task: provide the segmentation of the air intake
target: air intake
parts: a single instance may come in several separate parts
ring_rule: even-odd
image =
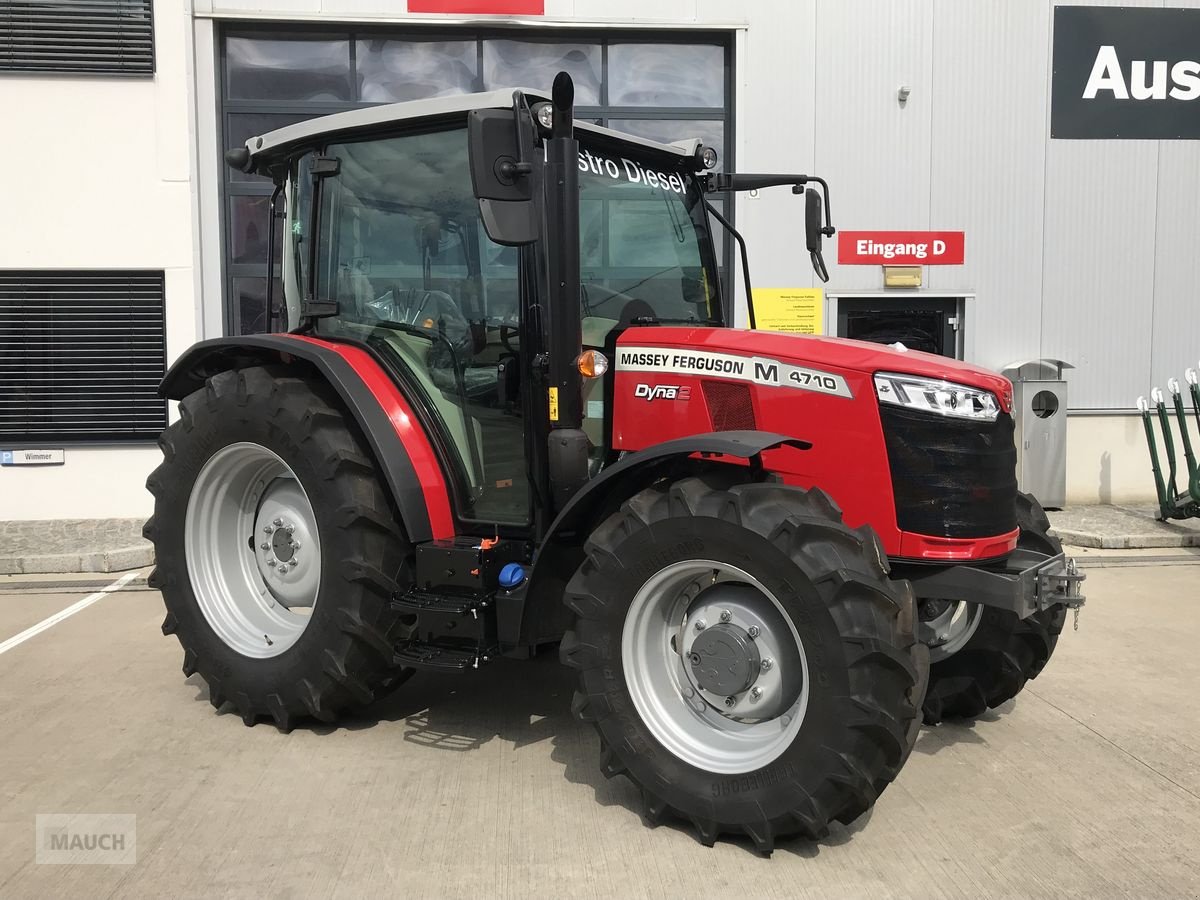
[[[704,380],[702,385],[705,401],[714,431],[755,430],[757,426],[752,403],[750,387],[745,384],[711,380]]]

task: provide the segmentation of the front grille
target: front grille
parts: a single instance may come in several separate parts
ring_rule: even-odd
[[[756,421],[752,404],[750,386],[743,384],[712,380],[703,380],[702,385],[705,401],[714,431],[756,430]]]
[[[892,480],[899,529],[935,537],[972,538],[1004,534],[1016,529],[1016,454],[1013,418],[1003,413],[993,422],[955,419],[883,404],[880,409]]]

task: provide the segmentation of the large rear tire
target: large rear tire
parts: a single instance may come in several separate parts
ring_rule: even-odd
[[[919,710],[927,673],[927,655],[913,635],[913,599],[908,583],[889,580],[881,546],[872,531],[844,526],[839,511],[824,493],[769,483],[717,486],[715,481],[689,478],[641,491],[596,529],[586,544],[587,557],[567,587],[566,603],[578,618],[562,643],[562,659],[580,672],[573,710],[600,732],[602,773],[627,775],[642,791],[645,817],[653,824],[671,815],[691,821],[703,843],[711,845],[723,833],[745,833],[767,854],[781,835],[823,837],[832,821],[850,823],[872,805],[906,760],[920,727]]]
[[[207,684],[213,707],[232,703],[248,726],[265,716],[285,731],[306,715],[330,723],[347,709],[365,705],[397,683],[406,674],[392,666],[392,647],[405,628],[389,604],[393,592],[410,578],[410,545],[393,517],[378,473],[361,440],[319,386],[260,367],[220,373],[180,403],[180,419],[159,438],[164,460],[146,482],[155,499],[155,512],[143,532],[155,544],[156,566],[150,583],[161,590],[166,610],[162,633],[175,635],[183,648],[184,675],[199,674]]]
[[[964,600],[963,616],[975,616],[976,626],[966,641],[947,658],[939,659],[936,654],[930,668],[930,681],[923,709],[924,723],[932,725],[947,719],[966,719],[973,718],[1012,699],[1044,669],[1054,651],[1066,619],[1066,606],[1057,606],[1021,620],[1013,613],[993,608],[981,608]],[[1041,506],[1031,495],[1020,493],[1017,502],[1017,518],[1020,529],[1018,547],[1049,554],[1062,553],[1061,541],[1049,533],[1050,523]]]

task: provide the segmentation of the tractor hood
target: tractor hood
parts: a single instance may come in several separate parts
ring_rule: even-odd
[[[793,379],[808,379],[817,389],[826,388],[826,393],[850,395],[855,385],[863,386],[877,372],[902,373],[938,379],[992,391],[1004,412],[1011,412],[1012,386],[1008,379],[987,369],[942,356],[849,339],[725,328],[652,326],[625,329],[617,342],[616,370],[732,377],[769,386],[784,372]]]

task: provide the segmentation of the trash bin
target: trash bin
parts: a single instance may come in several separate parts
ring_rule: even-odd
[[[1013,382],[1017,457],[1017,477],[1020,490],[1032,494],[1044,508],[1059,509],[1065,504],[1066,475],[1067,385],[1062,371],[1075,367],[1059,359],[1038,358],[1011,363],[1001,372]]]

